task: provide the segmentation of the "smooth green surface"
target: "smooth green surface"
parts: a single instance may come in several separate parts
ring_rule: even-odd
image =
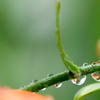
[[[63,71],[66,69],[60,56],[59,51],[57,46],[57,42],[55,34],[56,21],[55,14],[55,1],[53,0],[0,0],[0,84],[8,86],[12,88],[20,88],[20,86],[29,84],[34,79],[39,79],[45,78],[47,74],[51,73],[55,74]],[[61,12],[60,16],[61,30],[61,38],[63,46],[66,52],[71,59],[76,65],[81,66],[82,66],[83,63],[87,62],[90,64],[93,62],[98,60],[95,51],[97,41],[100,37],[100,1],[92,0],[80,0],[82,1],[77,0],[73,1],[69,0],[60,0],[61,4]],[[78,90],[84,86],[94,82],[94,80],[90,77],[92,76],[88,74],[86,82],[81,86],[76,86],[74,85],[69,81],[63,83],[61,88],[58,89],[53,86],[52,86],[43,91],[38,92],[43,95],[50,94],[56,99],[54,100],[73,100],[73,98],[75,94]],[[93,94],[91,94],[88,99],[88,97],[87,97],[83,100],[99,100],[100,98],[100,92],[97,93]]]
[[[80,74],[80,71],[77,65],[73,65],[75,64],[73,63],[65,52],[62,45],[61,41],[60,30],[60,16],[59,18],[60,14],[60,2],[57,0],[56,1],[56,8],[55,6],[56,10],[56,13],[55,11],[56,15],[56,33],[55,31],[57,39],[57,43],[60,53],[61,56],[64,63],[68,70],[72,72],[74,74]]]
[[[74,100],[81,100],[92,93],[96,92],[96,91],[100,90],[100,83],[93,83],[95,84],[91,84],[89,85],[84,87],[78,91],[75,95]]]

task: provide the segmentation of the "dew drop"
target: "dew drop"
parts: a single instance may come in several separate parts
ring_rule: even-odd
[[[32,83],[34,83],[38,81],[38,79],[34,79],[33,81],[32,79]]]
[[[83,66],[87,66],[88,64],[89,63],[84,63]]]
[[[100,81],[100,71],[96,72],[95,72],[91,74],[92,78],[96,81]]]
[[[100,63],[100,61],[96,61],[98,62],[93,62],[92,65],[94,65]]]
[[[56,88],[60,88],[62,85],[62,83],[56,83],[58,84],[54,84],[54,85]]]
[[[85,82],[86,78],[86,76],[81,76],[81,77],[71,80],[73,84],[77,85],[81,85]]]
[[[46,76],[48,77],[53,76],[53,74],[51,73]]]
[[[43,91],[47,89],[45,88],[44,88],[40,90],[42,90]]]
[[[22,85],[21,88],[25,87],[25,85]]]

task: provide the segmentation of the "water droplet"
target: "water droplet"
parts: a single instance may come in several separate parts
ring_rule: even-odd
[[[46,76],[48,77],[53,76],[53,74],[51,73]]]
[[[71,80],[73,84],[77,85],[81,85],[85,82],[86,78],[86,76],[79,76],[81,77]]]
[[[96,81],[100,81],[100,71],[96,72],[95,72],[91,74],[92,78]]]
[[[96,61],[98,62],[93,62],[92,65],[94,65],[100,63],[100,61]]]
[[[100,60],[97,62],[100,63]]]
[[[54,84],[54,85],[56,88],[60,88],[62,85],[62,83],[56,83],[58,84]]]
[[[42,90],[43,91],[47,89],[45,88],[44,88],[40,90]]]
[[[88,64],[89,63],[84,63],[83,66],[87,66]]]
[[[21,88],[25,87],[25,85],[22,85]]]
[[[34,79],[33,81],[32,79],[32,83],[34,83],[38,81],[38,79]]]

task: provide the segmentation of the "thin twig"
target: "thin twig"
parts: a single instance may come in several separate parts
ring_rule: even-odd
[[[47,78],[42,79],[34,83],[30,83],[30,84],[24,87],[20,88],[20,90],[25,90],[29,91],[36,92],[44,88],[46,88],[57,83],[64,82],[62,81],[67,81],[75,78],[75,75],[72,73],[68,71],[65,71],[54,75]],[[81,76],[86,75],[92,73],[96,71],[100,71],[100,63],[94,65],[93,64],[85,66],[80,67],[81,75]]]

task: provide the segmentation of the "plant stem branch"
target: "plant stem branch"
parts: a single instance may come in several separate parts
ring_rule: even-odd
[[[42,79],[34,83],[30,83],[30,84],[24,87],[20,88],[20,90],[25,90],[34,92],[38,92],[40,90],[44,88],[46,88],[57,83],[64,82],[62,81],[67,81],[75,78],[74,74],[68,71],[65,71],[54,75],[47,78]],[[93,64],[85,66],[79,67],[81,72],[81,76],[86,75],[92,73],[96,71],[100,71],[100,62],[99,64],[93,65]]]
[[[95,63],[88,65],[79,67],[73,64],[73,63],[65,52],[63,48],[61,43],[60,32],[59,18],[60,6],[60,2],[58,1],[56,1],[56,34],[58,45],[59,50],[63,61],[65,65],[68,69],[68,70],[57,74],[44,79],[42,79],[34,83],[30,83],[30,84],[24,87],[20,88],[20,90],[25,90],[34,92],[38,92],[40,90],[44,88],[46,88],[57,83],[64,82],[62,81],[67,81],[72,79],[77,78],[81,76],[86,75],[92,73],[96,71],[100,71],[100,63],[93,64]],[[79,76],[76,75],[78,74]]]
[[[78,66],[74,64],[65,52],[62,46],[60,34],[60,22],[59,21],[60,17],[59,19],[60,7],[60,2],[58,1],[56,1],[56,34],[58,47],[63,61],[65,65],[68,69],[69,70],[73,73],[75,74],[79,74],[80,72]]]

